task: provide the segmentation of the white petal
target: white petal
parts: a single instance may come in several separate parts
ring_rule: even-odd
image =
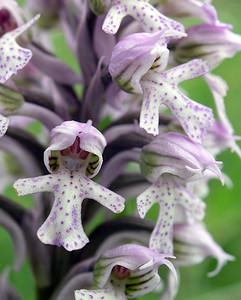
[[[116,291],[113,289],[101,289],[99,290],[85,290],[75,291],[75,300],[125,300],[127,299],[125,295],[119,291],[118,290]]]
[[[32,57],[32,53],[31,50],[20,47],[16,42],[15,39],[29,28],[39,18],[39,14],[27,23],[21,26],[14,30],[3,35],[0,39],[0,45],[1,43],[0,50],[0,83],[5,83],[12,75],[17,73],[17,71],[23,69]]]

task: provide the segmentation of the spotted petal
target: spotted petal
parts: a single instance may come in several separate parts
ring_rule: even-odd
[[[82,203],[85,198],[89,198],[93,199],[114,212],[121,212],[124,208],[124,199],[113,192],[95,183],[85,176],[82,176],[79,170],[75,171],[70,171],[66,169],[58,173],[34,178],[17,180],[14,185],[19,195],[24,195],[39,192],[53,192],[55,196],[55,200],[52,208],[50,214],[47,219],[39,229],[37,235],[42,242],[46,244],[52,244],[58,246],[63,246],[66,250],[70,251],[82,248],[89,240],[85,233],[82,225],[81,214]]]
[[[145,0],[125,0],[117,1],[112,1],[113,5],[110,9],[107,15],[102,28],[106,33],[111,34],[116,34],[124,17],[130,15],[137,20],[142,27],[144,31],[149,32],[153,32],[162,30],[166,31],[173,30],[180,32],[182,36],[185,31],[183,25],[162,15],[161,13]]]
[[[110,289],[91,290],[85,290],[75,291],[75,300],[115,300],[126,300],[127,298],[123,292],[119,291],[117,290],[119,289],[108,288]]]
[[[212,110],[207,107],[193,101],[181,92],[178,88],[178,84],[182,81],[190,79],[204,74],[207,70],[206,63],[201,60],[195,60],[164,72],[152,72],[150,71],[142,81],[143,95],[143,104],[140,119],[140,127],[144,128],[149,133],[155,135],[159,133],[158,124],[159,126],[159,106],[164,105],[169,108],[178,120],[189,137],[194,141],[198,143],[201,143],[208,130],[212,125],[214,121],[213,117]]]
[[[4,136],[8,128],[9,123],[9,119],[5,117],[2,115],[0,115],[0,137]]]
[[[171,176],[163,176],[154,183],[145,191],[137,197],[137,206],[140,217],[144,218],[146,213],[151,207],[154,203],[158,203],[160,207],[159,215],[154,229],[151,236],[149,244],[151,249],[157,249],[163,253],[172,254],[173,250],[172,238],[173,232],[173,226],[175,209],[177,204],[182,205],[187,213],[190,221],[194,219],[199,220],[203,219],[204,215],[204,210],[205,206],[199,198],[195,197],[190,193],[178,182]]]
[[[15,40],[18,37],[23,33],[37,21],[40,15],[38,15],[27,23],[21,26],[14,30],[3,35],[0,40],[1,47],[0,48],[0,83],[5,83],[12,75],[17,73],[17,71],[23,69],[30,60],[32,56],[31,50],[23,48],[18,45]]]

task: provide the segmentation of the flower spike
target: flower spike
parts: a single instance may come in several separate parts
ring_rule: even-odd
[[[41,17],[37,15],[27,23],[19,27],[12,31],[5,33],[0,39],[0,59],[1,63],[0,66],[0,83],[5,83],[12,75],[17,73],[17,71],[23,69],[27,64],[30,60],[32,56],[31,50],[23,48],[18,45],[15,40],[17,38],[29,28]]]
[[[53,131],[53,138],[52,143],[49,148],[45,151],[45,163],[53,174],[27,179],[20,179],[15,182],[14,186],[19,195],[23,195],[46,191],[55,193],[55,200],[50,215],[38,231],[38,237],[43,243],[61,246],[70,251],[82,248],[89,241],[84,231],[81,220],[81,209],[83,200],[87,198],[93,199],[112,211],[116,213],[123,211],[124,207],[124,198],[89,179],[97,174],[102,162],[102,155],[105,145],[105,139],[98,130],[92,127],[90,123],[85,124],[72,121],[68,121],[56,127]]]

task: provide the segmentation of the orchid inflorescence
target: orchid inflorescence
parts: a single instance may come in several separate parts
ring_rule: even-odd
[[[215,157],[229,147],[241,157],[241,152],[236,142],[239,138],[235,134],[226,114],[224,99],[227,92],[227,85],[223,79],[211,73],[224,59],[234,56],[241,48],[241,37],[232,32],[232,26],[220,22],[215,8],[209,1],[195,0],[166,1],[130,0],[27,0],[23,10],[14,0],[2,0],[0,4],[0,140],[1,156],[8,154],[18,171],[13,174],[1,164],[7,179],[1,187],[3,192],[6,184],[12,183],[19,196],[33,194],[35,207],[27,210],[4,196],[0,196],[0,224],[8,230],[13,238],[16,249],[15,269],[19,269],[28,251],[36,284],[38,299],[66,299],[87,300],[137,298],[153,292],[162,293],[160,300],[172,300],[177,295],[180,278],[178,269],[183,266],[190,266],[201,262],[208,256],[214,256],[218,262],[217,268],[208,275],[216,275],[227,261],[234,260],[213,239],[203,224],[206,206],[204,199],[207,194],[209,181],[217,177],[224,185],[228,180]],[[179,84],[197,77],[202,77],[213,95],[217,116],[213,113],[212,109],[191,99]],[[54,54],[54,46],[48,29],[61,28],[66,40],[80,67],[81,73],[77,74]],[[0,288],[0,299],[20,299],[8,284],[5,271]],[[118,214],[123,212],[131,197],[136,197],[136,214],[127,218],[122,215],[114,218],[112,213]],[[145,220],[146,214],[157,203],[158,217],[154,224]],[[187,28],[179,21],[191,17],[200,19],[200,24]],[[167,279],[162,278],[158,272],[163,266],[167,267]],[[34,121],[38,125],[39,133],[29,131]],[[28,21],[29,15],[37,14]]]

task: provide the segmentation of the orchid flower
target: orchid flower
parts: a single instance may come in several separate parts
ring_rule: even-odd
[[[94,272],[94,281],[96,290],[81,290],[75,292],[75,300],[87,300],[114,299],[123,300],[131,298],[137,298],[147,294],[159,287],[161,282],[161,279],[158,273],[158,269],[160,265],[166,265],[171,272],[176,275],[175,269],[172,264],[167,258],[172,258],[174,257],[164,255],[143,246],[131,244],[126,244],[105,252],[99,259],[96,264]]]
[[[174,30],[183,33],[185,32],[183,25],[173,20],[168,18],[162,14],[149,3],[149,0],[118,0],[104,1],[102,0],[97,3],[104,3],[104,7],[108,1],[110,3],[109,10],[106,17],[102,28],[106,33],[111,34],[116,34],[124,17],[128,15],[132,16],[141,26],[145,32],[166,31]]]
[[[186,81],[205,74],[208,70],[206,63],[201,60],[193,60],[189,62],[166,71],[160,72],[154,70],[149,71],[143,78],[141,84],[143,91],[143,99],[140,117],[140,127],[145,129],[149,133],[155,135],[159,134],[159,109],[161,105],[163,105],[169,108],[180,123],[188,136],[194,141],[198,143],[201,143],[205,136],[209,127],[213,124],[214,121],[212,111],[210,108],[195,102],[190,99],[182,92],[180,90],[178,86],[182,81]]]
[[[167,106],[174,114],[190,138],[199,143],[201,143],[208,129],[214,121],[211,109],[200,104],[196,103],[191,100],[179,90],[178,86],[180,82],[194,78],[203,75],[208,72],[207,64],[201,60],[194,60],[166,71],[164,71],[168,63],[168,52],[166,45],[168,37],[158,32],[156,33],[141,33],[130,35],[119,42],[114,48],[109,68],[110,73],[122,89],[130,93],[143,93],[143,99],[140,117],[140,127],[145,129],[149,134],[156,135],[159,133],[159,110],[161,105]]]
[[[234,257],[224,252],[222,248],[215,242],[210,234],[202,223],[195,223],[189,224],[185,223],[183,224],[178,224],[174,225],[174,251],[176,259],[174,263],[176,267],[193,265],[201,262],[208,257],[211,256],[217,259],[217,265],[216,269],[208,274],[211,277],[217,275],[221,270],[224,265],[229,261],[233,261]]]
[[[40,228],[37,233],[40,240],[44,243],[62,246],[69,251],[82,248],[88,243],[88,239],[83,229],[81,219],[81,208],[83,200],[87,198],[94,199],[104,206],[116,213],[121,212],[124,208],[124,199],[113,192],[89,179],[97,175],[103,162],[102,153],[106,145],[105,137],[89,123],[80,123],[73,121],[67,121],[56,127],[52,130],[52,140],[50,146],[45,150],[44,157],[45,166],[51,174],[34,178],[20,179],[15,182],[14,186],[19,195],[23,195],[46,191],[55,193],[55,202],[48,218]]]
[[[180,40],[176,42],[174,53],[174,56],[177,62],[181,62],[182,63],[194,58],[201,58],[207,62],[210,69],[216,68],[224,59],[233,57],[235,54],[241,50],[241,36],[232,32],[231,30],[231,26],[227,24],[203,24],[190,27],[187,31],[187,36]]]
[[[18,45],[15,40],[17,38],[22,34],[29,28],[39,19],[39,15],[37,15],[27,23],[17,28],[12,31],[5,33],[0,39],[1,48],[0,49],[0,58],[1,62],[0,69],[0,83],[5,83],[12,75],[17,73],[17,71],[23,69],[27,64],[30,60],[32,56],[31,50],[23,48]]]
[[[158,203],[160,207],[159,216],[155,227],[150,239],[150,248],[157,249],[163,253],[172,254],[173,250],[172,238],[173,232],[173,226],[175,215],[175,211],[177,204],[182,206],[185,210],[188,222],[193,222],[193,220],[201,221],[204,216],[205,205],[202,200],[197,197],[188,189],[187,182],[205,177],[208,172],[213,173],[222,180],[222,175],[215,160],[200,144],[196,144],[187,137],[177,133],[166,133],[160,135],[149,144],[143,147],[141,161],[141,169],[143,174],[152,185],[137,197],[137,206],[140,217],[143,218],[154,203]]]
[[[161,10],[163,14],[172,17],[194,17],[198,18],[202,20],[206,23],[212,24],[219,23],[217,13],[215,7],[209,2],[211,1],[201,0],[178,0],[180,1],[171,0],[165,1],[167,0],[155,0],[156,4],[160,6],[160,10]]]
[[[39,16],[37,16],[31,20],[27,23],[11,31],[4,33],[0,38],[0,42],[1,46],[0,51],[0,59],[1,63],[0,68],[0,83],[5,83],[12,75],[17,73],[17,71],[23,69],[27,64],[31,58],[32,54],[30,50],[22,48],[16,43],[15,39],[24,32],[36,22]],[[8,128],[9,121],[4,115],[0,115],[0,137],[4,136]],[[0,18],[1,16],[1,8],[0,10]]]
[[[183,36],[184,35],[174,31],[170,31],[164,34],[160,31],[153,33],[138,33],[130,35],[124,38],[114,47],[109,67],[110,73],[115,80],[122,89],[130,93],[142,93],[142,89],[140,81],[145,74],[151,69],[156,69],[159,71],[163,71],[167,67],[169,56],[169,52],[167,48],[167,44],[170,39]]]
[[[218,120],[217,120],[212,128],[210,128],[205,144],[210,151],[215,155],[216,155],[221,151],[229,147],[233,151],[241,158],[241,151],[239,147],[236,142],[236,140],[240,140],[240,137],[234,136],[234,131],[232,126],[227,116],[225,108],[224,99],[227,93],[228,88],[226,82],[221,78],[217,76],[210,74],[205,75],[205,79],[213,95],[217,111],[218,116]]]

